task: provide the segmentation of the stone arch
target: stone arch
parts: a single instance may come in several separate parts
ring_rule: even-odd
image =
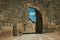
[[[29,4],[25,5],[26,9],[29,8],[34,8],[36,12],[36,19],[37,17],[36,21],[37,20],[35,29],[37,30],[35,30],[37,34],[38,33],[42,34],[43,32],[43,22],[42,13],[40,11],[40,7],[35,6],[32,4]],[[39,22],[39,20],[40,20],[40,21]]]

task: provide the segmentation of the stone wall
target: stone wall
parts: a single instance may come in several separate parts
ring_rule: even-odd
[[[1,18],[0,18],[0,22],[2,22],[3,25],[4,23],[11,23],[11,24],[15,22],[17,23],[20,23],[23,24],[23,25],[26,24],[26,26],[28,27],[28,22],[27,21],[28,21],[28,17],[26,12],[27,12],[27,6],[24,5],[29,4],[31,3],[33,6],[39,7],[41,12],[42,12],[42,15],[44,15],[43,17],[47,17],[47,20],[46,21],[47,21],[47,23],[44,22],[44,28],[46,26],[47,27],[48,25],[47,24],[48,24],[48,20],[50,23],[60,24],[60,18],[59,17],[60,17],[60,1],[59,0],[45,0],[45,1],[44,0],[0,0],[0,14],[1,16],[0,16]],[[23,16],[23,15],[25,15]],[[23,19],[25,19],[23,20]],[[24,21],[25,20],[25,21]],[[20,26],[19,27],[20,27]]]

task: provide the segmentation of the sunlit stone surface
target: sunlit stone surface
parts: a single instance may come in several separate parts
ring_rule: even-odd
[[[15,40],[57,40],[53,38],[45,35],[43,34],[26,34],[22,36],[14,39]]]

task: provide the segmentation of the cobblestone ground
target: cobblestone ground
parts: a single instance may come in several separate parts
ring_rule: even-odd
[[[43,34],[25,34],[19,37],[13,39],[15,40],[56,40],[56,39]]]

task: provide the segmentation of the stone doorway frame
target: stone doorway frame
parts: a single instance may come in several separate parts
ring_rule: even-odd
[[[41,23],[40,23],[41,25],[39,25],[40,26],[35,28],[36,29],[36,35],[38,33],[38,34],[42,34],[43,33],[43,17],[42,17],[42,13],[40,12],[40,7],[38,7],[30,3],[29,4],[24,5],[25,9],[28,9],[28,8],[34,8],[36,12],[39,12],[40,13],[40,17],[42,21],[41,21]],[[37,28],[40,28],[40,30],[37,31]],[[36,26],[38,25],[36,22]],[[28,12],[26,12],[27,14]],[[28,34],[27,32],[26,34]],[[26,10],[26,11],[28,11]],[[37,14],[37,13],[36,13]],[[24,33],[25,34],[25,33]],[[33,33],[32,34],[33,34]]]

